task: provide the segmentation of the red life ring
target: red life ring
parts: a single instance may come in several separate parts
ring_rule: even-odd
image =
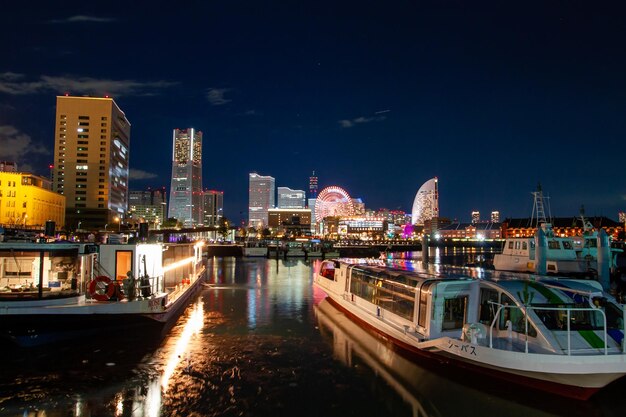
[[[90,296],[94,299],[98,301],[108,301],[115,293],[115,286],[112,282],[110,278],[106,276],[99,276],[90,281],[88,289]],[[104,291],[98,291],[104,289]]]

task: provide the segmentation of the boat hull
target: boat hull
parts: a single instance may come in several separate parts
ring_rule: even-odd
[[[147,335],[161,336],[169,329],[191,300],[200,290],[205,277],[203,273],[179,293],[175,300],[169,302],[167,293],[150,298],[129,302],[125,300],[119,301],[93,302],[77,296],[74,303],[53,304],[33,303],[21,304],[4,302],[0,306],[0,337],[6,339],[21,347],[32,347],[86,337],[100,336],[110,338],[122,331],[137,331]]]
[[[399,353],[413,360],[429,359],[438,363],[452,364],[459,368],[476,372],[526,387],[571,398],[586,400],[603,387],[624,375],[623,369],[626,365],[623,362],[623,356],[618,359],[613,372],[608,372],[591,375],[584,373],[569,372],[565,373],[556,373],[545,364],[538,362],[536,371],[497,366],[492,363],[478,362],[462,355],[460,351],[471,352],[471,345],[467,343],[460,343],[458,339],[443,338],[429,342],[420,342],[412,336],[385,323],[379,318],[366,313],[350,302],[330,292],[325,287],[315,284],[328,295],[327,300],[336,308],[343,312],[348,318],[378,337],[393,344]],[[549,356],[552,361],[557,356],[564,356],[556,359],[572,360],[572,366],[576,367],[576,358],[563,355],[538,355]],[[488,348],[482,347],[482,349],[493,350]],[[480,346],[473,346],[476,350]],[[541,371],[542,366],[547,369]]]

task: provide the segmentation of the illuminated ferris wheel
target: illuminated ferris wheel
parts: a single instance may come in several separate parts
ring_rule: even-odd
[[[315,204],[315,217],[317,222],[321,222],[325,218],[330,216],[345,217],[354,215],[354,206],[351,198],[345,190],[336,186],[325,187],[318,195]]]

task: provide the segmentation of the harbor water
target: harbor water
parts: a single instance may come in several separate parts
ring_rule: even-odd
[[[317,260],[279,259],[209,258],[206,286],[162,339],[151,339],[138,334],[105,334],[75,343],[25,350],[3,344],[0,368],[0,416],[298,416],[482,416],[495,415],[518,416],[622,416],[626,414],[625,382],[620,380],[586,402],[572,401],[530,391],[477,375],[459,371],[444,362],[412,363],[395,353],[392,347],[364,331],[324,301],[324,294],[312,288],[312,276]],[[466,264],[488,259],[490,254],[461,250],[443,251],[433,254],[432,262]],[[419,258],[419,253],[399,253],[392,256],[404,259]]]

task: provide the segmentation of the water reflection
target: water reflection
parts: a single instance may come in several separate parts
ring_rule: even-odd
[[[203,415],[251,416],[276,415],[345,416],[349,415],[368,416],[564,415],[619,416],[626,410],[625,383],[615,385],[589,403],[564,404],[557,399],[520,392],[511,393],[505,384],[493,384],[474,376],[457,379],[446,364],[436,364],[436,369],[421,368],[399,356],[349,321],[343,323],[339,312],[326,310],[323,293],[312,287],[312,272],[319,261],[261,259],[211,258],[207,266],[208,276],[206,288],[186,310],[165,339],[150,339],[138,334],[107,336],[81,344],[27,352],[3,352],[4,361],[0,370],[0,416],[90,417],[95,416],[145,417]],[[399,256],[393,260],[419,266],[419,261]],[[430,263],[433,270],[447,267]]]
[[[353,368],[363,364],[372,370],[375,376],[384,380],[410,409],[410,415],[423,417],[463,415],[484,416],[493,415],[524,416],[595,415],[587,404],[558,399],[553,399],[553,404],[543,408],[537,408],[537,401],[533,394],[526,392],[512,393],[504,387],[487,382],[486,391],[478,389],[481,383],[486,381],[482,378],[473,376],[471,382],[460,383],[449,377],[453,371],[444,363],[437,364],[437,372],[424,368],[396,353],[391,346],[382,342],[358,326],[325,300],[314,308],[321,330],[331,341],[335,357],[347,366]]]

